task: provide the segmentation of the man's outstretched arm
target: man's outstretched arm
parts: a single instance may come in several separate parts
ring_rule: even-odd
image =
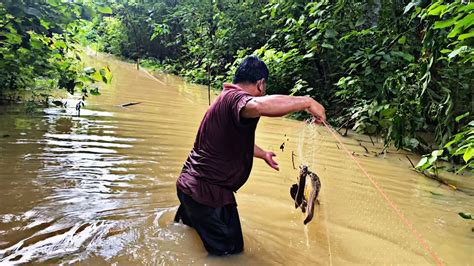
[[[324,107],[316,101],[309,97],[305,96],[270,95],[270,96],[255,97],[247,103],[241,112],[241,116],[247,118],[254,118],[262,116],[277,117],[286,115],[293,112],[305,110],[311,114],[320,122],[325,121],[326,117]]]
[[[273,160],[273,157],[277,155],[273,152],[269,152],[265,151],[259,147],[255,144],[254,147],[254,157],[262,159],[272,168],[278,171],[279,169],[278,163]]]

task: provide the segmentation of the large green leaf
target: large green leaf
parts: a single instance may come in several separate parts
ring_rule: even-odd
[[[457,20],[456,26],[462,27],[467,29],[468,28],[473,25],[474,25],[474,13],[470,13],[472,14],[469,14],[462,19],[458,21]]]
[[[60,5],[60,0],[47,0],[48,4],[52,6],[56,6],[55,7],[59,5]]]
[[[474,37],[474,30],[473,30],[468,33],[459,35],[458,39],[462,41],[463,40]]]
[[[416,168],[421,170],[425,170],[427,167],[428,157],[424,156],[426,157],[422,157],[418,163],[415,167]]]
[[[463,158],[466,163],[468,163],[468,162],[474,155],[474,147],[470,147],[468,148],[467,148],[463,156]]]
[[[417,2],[413,2],[409,3],[406,7],[405,5],[404,11],[404,14],[408,13],[411,9],[417,6]]]
[[[0,32],[0,36],[2,35],[7,38],[7,42],[11,44],[20,44],[22,41],[21,35],[20,35],[16,33],[4,33]]]
[[[472,2],[471,2],[466,5],[462,5],[464,6],[460,7],[458,11],[461,12],[474,10],[474,3]]]
[[[438,16],[448,7],[445,5],[439,4],[439,2],[434,4],[429,8],[428,9],[428,15],[434,16]]]
[[[103,14],[112,14],[113,12],[113,10],[108,6],[99,6],[98,8],[97,6],[97,11],[98,11]]]
[[[323,43],[321,46],[328,49],[334,49],[334,46],[328,43]]]
[[[434,28],[437,29],[441,29],[449,27],[454,25],[461,16],[462,18],[462,15],[461,14],[456,17],[445,21],[436,21],[434,24]]]
[[[449,58],[453,58],[457,56],[459,54],[463,52],[468,50],[468,47],[466,46],[462,46],[460,47],[455,50],[454,50],[450,53],[448,55]]]

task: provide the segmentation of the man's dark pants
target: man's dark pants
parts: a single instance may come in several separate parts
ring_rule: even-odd
[[[236,204],[231,204],[216,208],[201,204],[193,200],[191,196],[187,195],[178,189],[178,197],[181,203],[175,217],[175,222],[182,220],[183,223],[196,229],[207,251],[213,255],[226,255],[239,253],[243,251],[243,240],[240,221]]]

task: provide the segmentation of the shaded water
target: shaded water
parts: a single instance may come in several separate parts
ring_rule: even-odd
[[[159,75],[154,79],[142,71],[136,71],[132,65],[109,58],[94,59],[98,65],[109,64],[114,74],[113,84],[101,90],[102,95],[90,98],[80,117],[75,117],[74,101],[70,100],[69,109],[50,108],[41,113],[27,115],[11,106],[0,107],[0,263],[31,262],[58,263],[79,262],[87,264],[181,264],[185,263],[210,264],[290,264],[405,263],[432,264],[436,261],[422,246],[412,232],[406,228],[380,194],[325,129],[282,118],[262,118],[257,130],[256,142],[264,149],[276,151],[281,171],[276,173],[262,161],[256,160],[249,181],[236,195],[244,234],[245,252],[240,255],[222,258],[208,257],[197,235],[192,229],[172,222],[178,203],[175,193],[175,182],[193,142],[198,125],[207,107],[207,92],[202,87],[190,85],[173,76]],[[458,211],[474,213],[473,178],[454,177],[465,192],[454,191],[411,171],[404,153],[391,151],[385,156],[375,156],[382,146],[358,135],[342,139],[368,172],[401,210],[432,249],[446,264],[468,264],[474,262],[474,222],[459,218]],[[293,169],[291,152],[296,154],[295,166],[304,163],[320,175],[322,186],[320,200],[322,205],[316,207],[316,215],[308,226],[303,225],[304,215],[296,209],[289,195],[289,187],[295,182],[298,171]],[[142,102],[125,108],[118,106],[129,102]],[[368,155],[359,142],[370,150]],[[284,151],[278,149],[284,141]],[[409,155],[415,162],[416,156]]]

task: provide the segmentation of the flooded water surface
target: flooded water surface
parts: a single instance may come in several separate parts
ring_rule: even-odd
[[[94,64],[110,66],[114,75],[113,84],[102,89],[102,95],[88,98],[80,117],[75,116],[75,100],[69,99],[67,108],[49,108],[40,113],[26,114],[14,106],[0,106],[0,264],[39,262],[45,263],[122,264],[313,264],[331,265],[360,264],[472,264],[474,260],[474,222],[459,217],[458,212],[474,213],[474,185],[472,177],[453,176],[451,182],[463,190],[456,191],[411,171],[406,155],[416,162],[416,156],[399,151],[390,151],[385,155],[378,155],[382,145],[359,135],[341,139],[345,145],[379,187],[377,188],[325,128],[282,118],[262,118],[257,129],[256,143],[264,149],[276,151],[281,171],[275,172],[262,161],[256,159],[249,181],[236,193],[245,241],[245,252],[239,255],[221,258],[209,257],[194,230],[183,225],[172,223],[178,205],[175,183],[185,159],[192,146],[197,129],[207,107],[207,92],[203,87],[191,85],[176,77],[168,75],[151,76],[143,71],[137,71],[134,66],[111,58],[92,58]],[[314,219],[306,226],[302,225],[306,214],[295,208],[288,190],[297,179],[299,164],[306,164],[320,176],[322,187]],[[120,107],[132,101],[139,104]]]

